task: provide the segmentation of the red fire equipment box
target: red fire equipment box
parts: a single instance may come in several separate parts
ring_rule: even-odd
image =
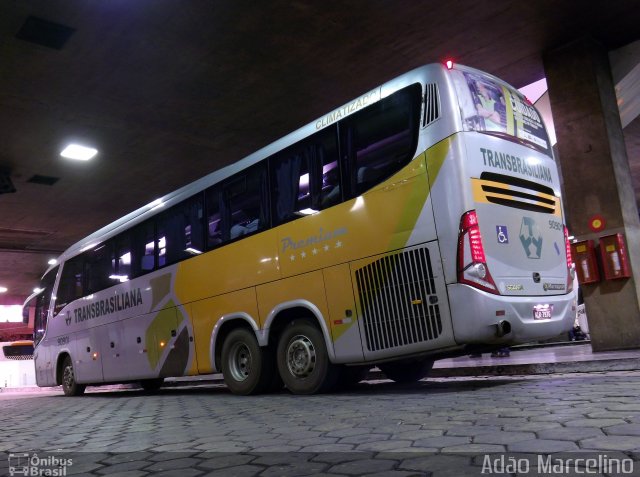
[[[602,236],[599,240],[600,253],[604,277],[607,280],[623,278],[629,278],[631,273],[623,234],[618,233],[612,235]]]
[[[598,268],[594,242],[593,240],[585,240],[577,242],[571,244],[571,251],[573,260],[576,266],[576,270],[579,284],[581,285],[585,284],[596,283],[600,281],[600,276]]]

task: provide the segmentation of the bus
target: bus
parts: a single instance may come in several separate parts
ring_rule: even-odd
[[[293,394],[313,394],[359,379],[360,372],[375,365],[393,381],[408,382],[425,378],[436,359],[550,338],[567,332],[574,322],[576,303],[569,243],[563,213],[558,171],[545,127],[539,113],[517,90],[495,77],[472,68],[456,65],[431,64],[418,68],[374,88],[260,150],[124,216],[71,246],[43,276],[38,291],[24,305],[35,308],[35,364],[39,386],[62,386],[66,395],[80,395],[88,384],[139,382],[145,390],[157,390],[166,377],[221,373],[230,391],[243,396],[285,387]]]
[[[32,360],[34,348],[32,340],[21,340],[23,341],[0,342],[0,361],[13,360]]]
[[[34,347],[32,341],[27,340],[16,341],[0,342],[0,391],[4,388],[11,388],[33,386],[36,384],[34,369],[33,358]]]

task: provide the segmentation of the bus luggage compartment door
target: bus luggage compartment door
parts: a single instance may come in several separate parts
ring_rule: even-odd
[[[78,383],[103,383],[102,352],[100,346],[102,334],[106,332],[106,326],[102,326],[77,331],[72,338],[74,342],[75,353],[72,357],[76,375],[76,379]]]
[[[405,249],[352,262],[351,267],[359,326],[363,341],[364,355],[367,360],[381,359],[438,349],[452,344],[453,340],[449,309],[438,243],[434,241]]]

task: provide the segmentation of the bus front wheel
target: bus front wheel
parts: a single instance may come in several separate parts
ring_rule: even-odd
[[[257,394],[266,390],[274,381],[275,364],[270,349],[260,347],[253,332],[244,328],[239,328],[230,332],[224,341],[222,351],[222,361],[221,366],[225,384],[234,394],[245,395]]]
[[[278,341],[277,354],[278,370],[287,388],[294,394],[311,394],[328,391],[334,384],[339,374],[330,361],[322,332],[310,322],[305,320],[297,320],[290,323],[283,331]]]
[[[86,386],[76,382],[75,375],[72,362],[70,356],[66,356],[63,363],[62,372],[62,385],[63,391],[66,396],[78,396],[83,394]]]
[[[427,375],[433,366],[434,362],[431,360],[406,360],[396,361],[378,365],[378,366],[389,379],[399,383],[408,383],[418,381]]]

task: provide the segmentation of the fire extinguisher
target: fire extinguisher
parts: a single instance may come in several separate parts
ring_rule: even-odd
[[[586,280],[590,280],[591,277],[590,276],[588,264],[588,260],[585,258],[581,260],[581,265],[584,279]]]
[[[621,268],[620,259],[617,250],[615,250],[611,252],[610,251],[609,255],[613,271],[616,276],[620,274],[621,272]]]

